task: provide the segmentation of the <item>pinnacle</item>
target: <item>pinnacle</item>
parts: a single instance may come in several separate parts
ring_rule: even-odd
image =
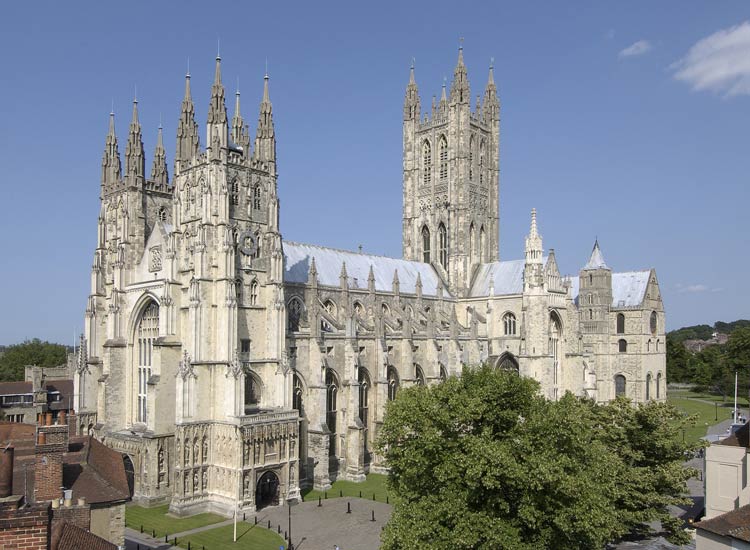
[[[115,115],[114,111],[110,111],[109,122],[109,129],[108,133],[111,137],[115,135]]]
[[[185,77],[186,81],[185,82],[185,91],[184,100],[186,101],[190,101],[191,99],[191,93],[190,82],[191,76],[189,72],[188,72]]]
[[[215,75],[214,84],[216,85],[220,85],[221,83],[221,57],[217,54],[216,60]]]
[[[133,112],[132,123],[134,124],[138,124],[139,120],[138,119],[138,103],[137,98],[134,98],[133,103]]]
[[[413,57],[410,69],[410,75],[409,84],[416,84],[415,77],[415,62]]]
[[[492,58],[490,63],[488,79],[488,86],[492,85],[494,86],[495,85],[494,78],[494,58]]]
[[[269,76],[267,72],[264,76],[264,80],[263,99],[262,98],[263,103],[270,103],[269,86]]]

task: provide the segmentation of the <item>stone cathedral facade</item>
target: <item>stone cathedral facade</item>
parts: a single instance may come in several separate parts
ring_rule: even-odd
[[[275,130],[266,75],[254,142],[242,117],[238,91],[232,119],[228,116],[218,57],[202,148],[188,74],[178,127],[173,176],[169,178],[160,128],[149,175],[135,101],[122,165],[112,114],[103,157],[97,242],[74,391],[81,427],[124,454],[136,502],[167,502],[178,515],[208,510],[231,514],[299,498],[301,487],[327,488],[334,479],[362,480],[367,472],[386,469],[374,446],[387,404],[404,387],[435,384],[483,361],[537,379],[545,396],[554,400],[567,391],[604,402],[623,394],[637,402],[666,398],[664,309],[654,270],[615,273],[606,264],[598,244],[576,277],[561,277],[553,250],[545,251],[533,209],[523,260],[500,260],[499,227],[500,108],[492,68],[484,91],[472,109],[468,76],[461,50],[450,89],[423,112],[412,66],[403,111],[403,259],[397,259],[286,241],[280,233]]]

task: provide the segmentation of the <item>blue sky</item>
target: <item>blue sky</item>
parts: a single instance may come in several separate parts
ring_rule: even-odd
[[[536,207],[545,248],[555,248],[562,272],[575,274],[586,261],[596,236],[611,267],[618,271],[655,267],[663,291],[669,327],[750,317],[748,191],[750,137],[750,5],[746,2],[494,2],[490,3],[418,2],[180,3],[18,2],[3,4],[0,20],[0,207],[0,266],[0,345],[35,337],[68,343],[81,328],[96,234],[101,157],[110,109],[113,102],[122,154],[136,85],[149,169],[161,116],[170,167],[188,57],[199,124],[204,125],[218,38],[230,111],[239,77],[243,114],[253,135],[267,59],[278,142],[281,230],[286,239],[397,256],[401,253],[401,123],[403,98],[412,56],[424,106],[452,74],[461,36],[473,95],[483,92],[492,56],[501,104],[500,258],[521,258],[531,207]]]

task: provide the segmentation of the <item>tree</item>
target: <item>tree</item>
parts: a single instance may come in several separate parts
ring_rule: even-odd
[[[668,518],[667,505],[680,502],[691,472],[681,467],[688,446],[677,436],[683,420],[674,408],[660,403],[634,407],[624,400],[602,406],[567,394],[555,403],[540,396],[537,381],[486,367],[465,370],[461,378],[452,377],[440,385],[405,389],[389,404],[379,438],[379,447],[390,469],[389,484],[396,496],[393,514],[382,535],[385,550],[425,547],[443,549],[510,548],[525,550],[542,548],[601,549],[608,542],[635,530],[647,530],[643,523],[661,519],[669,536],[677,542],[684,536]]]
[[[58,366],[66,362],[67,350],[65,346],[34,339],[18,344],[8,346],[0,359],[0,381],[10,381],[23,380],[24,374],[24,367],[28,365],[36,365],[44,368]]]
[[[666,369],[668,381],[674,381],[678,382],[688,380],[688,372],[687,365],[690,354],[681,342],[675,338],[669,333],[666,338],[666,355],[667,369]]]

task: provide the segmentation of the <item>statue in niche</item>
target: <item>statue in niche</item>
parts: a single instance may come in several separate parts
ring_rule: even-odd
[[[206,436],[204,435],[202,439],[202,459],[203,463],[207,462],[208,460],[208,441]]]
[[[181,449],[180,440],[176,438],[175,439],[175,447],[176,457],[178,461],[179,461],[181,454]]]
[[[189,479],[188,475],[190,475],[186,473],[184,477],[184,494],[188,494],[190,492],[189,487]]]
[[[193,462],[195,463],[199,463],[200,461],[200,452],[199,445],[197,437],[193,439]]]
[[[184,441],[184,466],[188,466],[190,457],[190,451],[189,440],[186,438]]]
[[[244,491],[243,495],[249,496],[250,494],[250,475],[246,474],[245,473],[243,481]]]
[[[202,472],[202,490],[205,491],[207,490],[208,480],[207,470],[205,468]]]

